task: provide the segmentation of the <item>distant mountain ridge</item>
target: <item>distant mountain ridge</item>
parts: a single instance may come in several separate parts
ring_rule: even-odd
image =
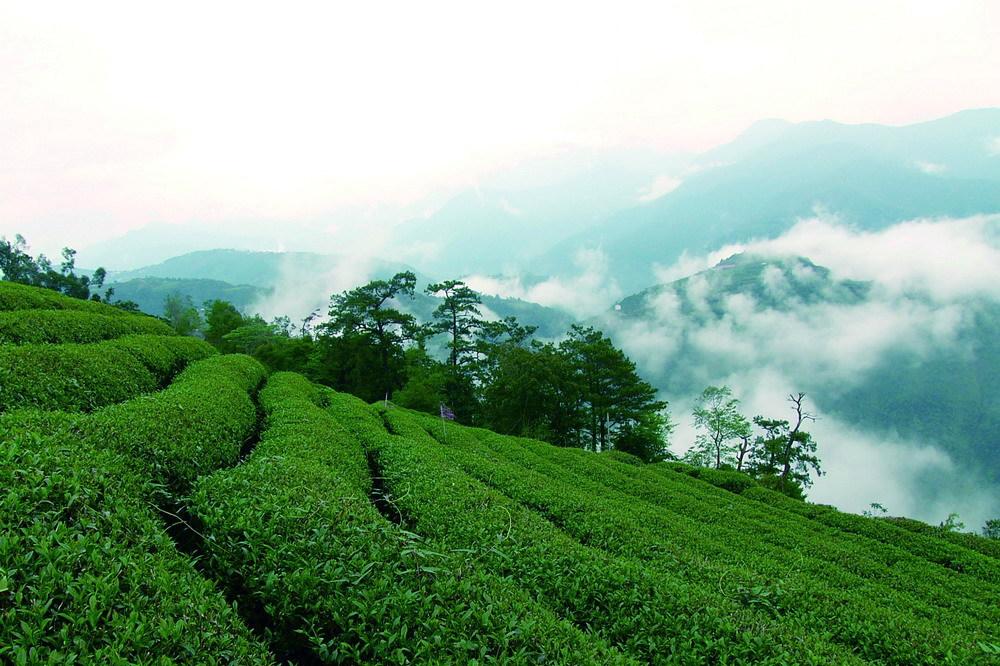
[[[377,259],[361,260],[347,256],[300,252],[274,252],[225,249],[195,251],[173,257],[154,265],[132,270],[110,272],[110,279],[119,282],[146,277],[220,280],[232,284],[249,285],[264,288],[273,287],[285,278],[283,271],[320,274],[335,270],[347,264],[363,264],[368,271],[379,277],[388,277],[397,272],[414,269],[404,264]]]
[[[832,214],[858,229],[877,230],[900,221],[919,217],[962,216],[1000,211],[1000,159],[992,142],[1000,135],[1000,108],[962,112],[939,120],[900,127],[843,124],[827,121],[794,124],[771,120],[751,127],[744,135],[697,158],[693,171],[676,189],[655,200],[613,214],[606,221],[550,249],[534,269],[561,275],[573,272],[572,258],[579,247],[598,247],[607,254],[614,275],[626,291],[636,291],[654,283],[653,265],[670,265],[684,252],[698,254],[730,244],[777,237],[800,219],[822,212]]]
[[[294,252],[286,253],[218,249],[193,252],[168,259],[158,264],[134,270],[111,273],[108,285],[115,288],[115,299],[136,301],[144,312],[157,315],[162,314],[165,297],[174,294],[187,296],[199,307],[207,300],[227,300],[248,314],[254,314],[266,298],[279,314],[291,315],[294,321],[304,313],[291,311],[292,307],[301,308],[303,300],[307,301],[306,313],[316,308],[325,313],[330,296],[323,275],[343,268],[352,259],[334,255]],[[516,316],[522,323],[538,326],[538,337],[551,338],[563,335],[576,320],[564,311],[518,299],[482,295],[483,308],[499,317]],[[397,272],[413,269],[405,265],[381,260],[372,260],[361,265],[350,288],[372,279],[387,278]],[[418,272],[418,292],[413,302],[403,304],[422,320],[428,321],[439,300],[420,292],[431,280]],[[282,309],[284,294],[288,295],[288,309]]]

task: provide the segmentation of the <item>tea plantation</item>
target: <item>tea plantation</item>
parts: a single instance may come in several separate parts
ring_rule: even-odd
[[[937,530],[916,521],[866,518],[791,499],[740,475],[668,463],[646,465],[625,454],[595,454],[446,423],[435,417],[334,392],[293,373],[271,373],[249,356],[219,355],[204,341],[175,336],[159,320],[0,281],[0,664],[194,664],[441,663],[470,664],[1000,664],[1000,552],[995,541]]]

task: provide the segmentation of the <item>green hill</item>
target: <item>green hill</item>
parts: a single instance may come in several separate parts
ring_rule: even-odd
[[[246,310],[266,293],[268,289],[242,284],[232,284],[221,280],[193,278],[142,277],[119,282],[113,282],[108,285],[114,288],[114,298],[124,301],[134,301],[142,311],[156,315],[162,315],[164,302],[168,296],[176,294],[189,297],[198,307],[208,300],[226,300],[241,310]]]
[[[44,381],[15,390],[0,411],[0,663],[205,663],[802,664],[989,664],[1000,659],[1000,549],[995,541],[945,532],[913,521],[872,520],[776,495],[741,475],[668,464],[645,465],[621,453],[596,454],[469,428],[386,404],[373,405],[314,385],[294,373],[271,374],[249,356],[215,355],[202,341],[141,333],[81,343],[49,333],[49,342],[0,342],[1,360],[42,353],[64,366],[10,365],[3,386],[37,366],[53,382],[80,357],[96,358],[73,379],[96,399],[50,399]],[[67,310],[77,305],[35,290],[0,283],[0,301],[10,317],[30,317],[37,306]],[[125,357],[155,377],[154,383],[122,383],[117,375]]]

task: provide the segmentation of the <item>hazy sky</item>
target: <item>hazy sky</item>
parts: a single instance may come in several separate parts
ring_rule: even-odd
[[[79,248],[150,222],[320,220],[338,207],[408,204],[436,189],[455,187],[554,145],[653,146],[666,152],[700,150],[730,139],[755,120],[766,117],[907,123],[1000,103],[999,2],[707,2],[605,3],[604,9],[584,9],[581,3],[379,3],[323,4],[189,3],[61,3],[0,1],[0,234],[24,233],[37,249],[52,251],[65,243]]]

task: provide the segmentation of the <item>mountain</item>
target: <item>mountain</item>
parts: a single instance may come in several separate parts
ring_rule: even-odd
[[[616,211],[633,206],[657,184],[657,179],[675,176],[684,170],[690,157],[686,155],[666,155],[644,150],[614,151],[569,150],[519,164],[481,181],[477,186],[458,193],[426,216],[412,219],[394,229],[397,252],[429,273],[444,275],[486,274],[525,269],[535,257],[556,243],[597,224]]]
[[[194,252],[170,258],[158,264],[133,270],[112,273],[107,285],[115,288],[114,299],[136,301],[144,312],[160,315],[165,297],[174,293],[190,297],[198,307],[207,300],[228,300],[246,313],[261,313],[267,318],[286,314],[297,322],[316,309],[325,313],[331,294],[358,286],[371,279],[387,278],[399,271],[412,270],[408,266],[380,260],[363,260],[359,262],[347,257],[309,253],[256,252],[222,249]],[[564,334],[576,319],[561,310],[517,299],[483,295],[484,314],[500,317],[515,316],[524,324],[538,326],[538,337],[553,338]],[[403,303],[420,319],[427,322],[440,300],[422,293],[430,279],[418,274],[418,292],[413,302]]]
[[[388,277],[397,272],[414,269],[402,264],[376,259],[360,259],[348,256],[298,252],[270,252],[227,249],[212,249],[192,252],[172,257],[160,263],[128,271],[110,271],[109,276],[112,281],[119,282],[148,277],[216,280],[236,284],[267,288],[302,275],[324,275],[341,271],[347,273],[361,273],[378,277]]]
[[[680,301],[682,314],[686,317],[703,321],[708,317],[721,318],[727,313],[725,299],[737,294],[748,296],[760,308],[786,311],[792,308],[824,302],[855,304],[863,302],[870,290],[872,284],[860,281],[832,279],[830,270],[803,257],[777,258],[740,253],[723,260],[711,269],[665,284],[652,287],[621,300],[614,310],[622,318],[641,318],[653,315],[653,304],[667,293],[674,294]],[[694,280],[701,280],[705,286],[698,286],[704,295],[703,303],[696,306],[689,294]],[[781,291],[773,288],[776,279],[783,282]]]
[[[767,121],[757,124],[733,142],[699,156],[684,181],[676,189],[652,201],[617,212],[598,225],[558,244],[546,253],[534,269],[559,274],[573,271],[572,260],[579,247],[599,247],[608,255],[613,272],[625,291],[635,291],[653,283],[653,264],[670,265],[684,253],[698,254],[730,244],[778,236],[799,219],[824,211],[859,229],[881,229],[899,221],[918,217],[959,216],[1000,211],[1000,159],[992,142],[1000,133],[1000,108],[964,112],[938,120],[901,127],[841,124],[830,121],[798,123]]]
[[[672,401],[685,406],[707,385],[731,384],[750,410],[783,410],[782,397],[792,391],[805,391],[823,418],[818,425],[826,436],[827,451],[858,446],[862,439],[889,455],[918,458],[921,452],[941,451],[951,462],[937,461],[910,479],[929,506],[946,494],[957,497],[962,486],[989,488],[986,501],[1000,511],[1000,435],[1000,303],[990,298],[965,297],[941,303],[920,292],[893,292],[874,282],[838,279],[831,271],[803,257],[737,255],[687,278],[650,288],[624,299],[596,322],[638,362],[640,371]]]
[[[200,307],[205,302],[211,300],[226,300],[241,310],[247,310],[265,294],[267,290],[249,285],[236,285],[218,280],[191,278],[171,278],[143,277],[130,279],[122,282],[109,282],[107,286],[114,287],[114,300],[132,301],[138,304],[141,311],[158,316],[163,314],[163,303],[168,296],[176,294],[189,297],[194,304]]]

